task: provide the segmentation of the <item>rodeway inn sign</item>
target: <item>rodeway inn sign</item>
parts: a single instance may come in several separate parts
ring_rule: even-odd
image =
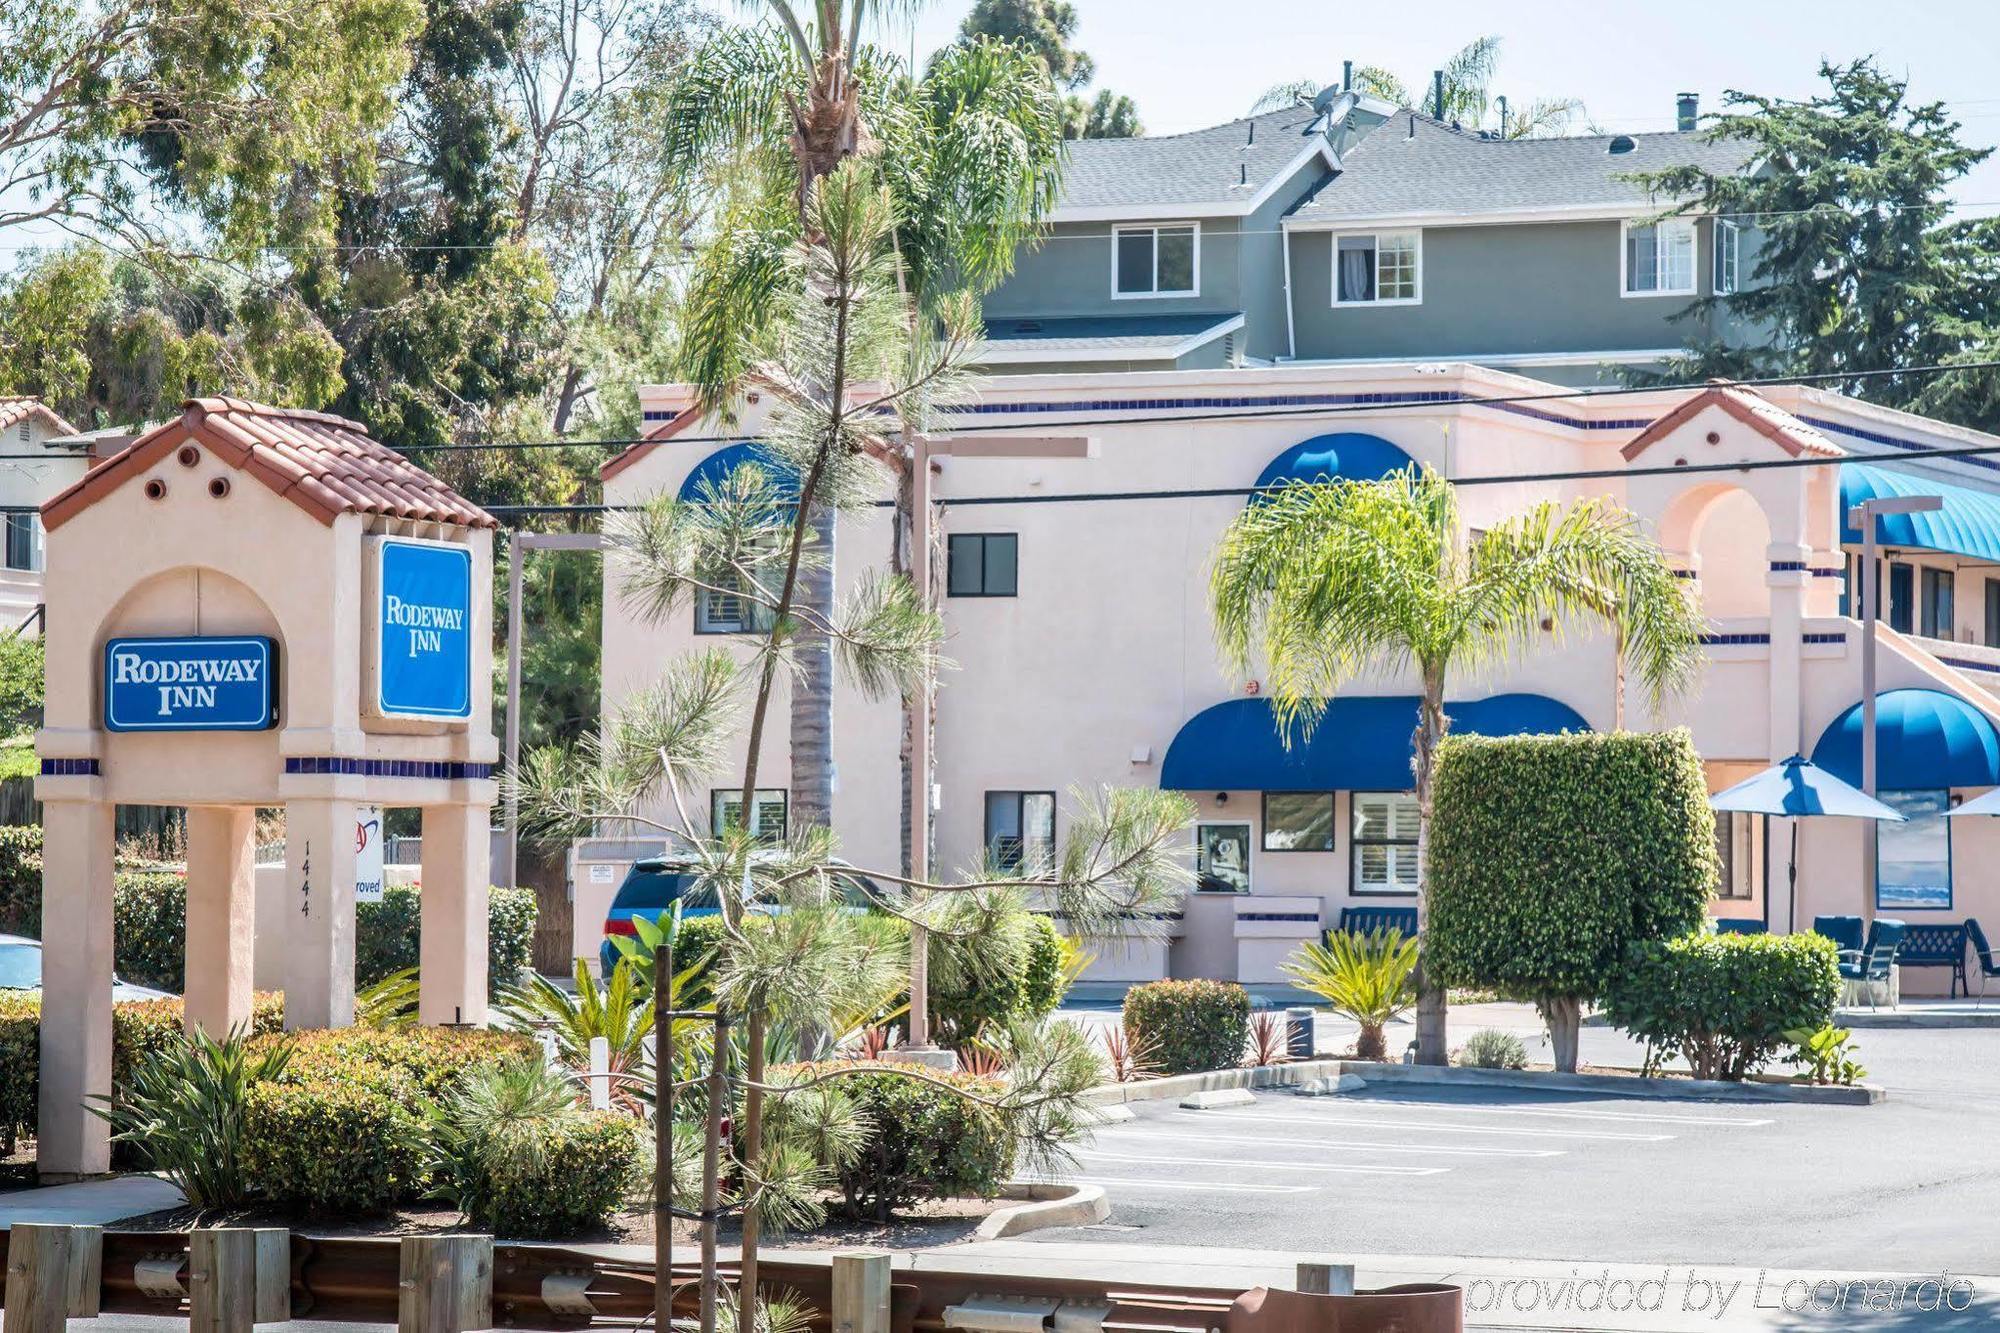
[[[104,649],[104,722],[108,731],[154,731],[264,730],[276,721],[276,652],[273,640],[263,637],[203,637],[199,638],[122,638],[109,640]]]
[[[469,720],[472,710],[472,559],[465,545],[384,537],[375,539],[368,566],[367,598],[371,613],[367,667],[371,678],[366,695],[369,713],[379,717],[453,721]]]

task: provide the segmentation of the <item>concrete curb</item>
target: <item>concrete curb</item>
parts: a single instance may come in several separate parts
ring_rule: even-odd
[[[2000,1028],[2000,1005],[1993,1011],[1941,1014],[1894,1010],[1862,1011],[1842,1010],[1834,1020],[1835,1025],[1855,1030],[1878,1029],[1977,1029]]]
[[[1109,1201],[1102,1186],[1035,1182],[1016,1182],[1003,1186],[1001,1196],[1025,1200],[1014,1207],[997,1210],[981,1222],[975,1233],[977,1240],[999,1240],[1042,1229],[1085,1225],[1105,1221],[1109,1215]]]
[[[1088,1104],[1101,1106],[1143,1101],[1178,1100],[1198,1092],[1228,1089],[1256,1089],[1292,1086],[1325,1077],[1336,1076],[1343,1072],[1343,1062],[1334,1058],[1275,1065],[1203,1072],[1124,1083],[1101,1085],[1084,1093],[1084,1099]]]
[[[1824,1086],[1754,1081],[1739,1083],[1678,1078],[1640,1078],[1620,1075],[1568,1074],[1541,1071],[1407,1065],[1349,1061],[1337,1063],[1339,1072],[1359,1076],[1367,1083],[1516,1088],[1546,1091],[1587,1092],[1596,1095],[1655,1100],[1695,1100],[1859,1106],[1880,1104],[1887,1093],[1877,1085]]]

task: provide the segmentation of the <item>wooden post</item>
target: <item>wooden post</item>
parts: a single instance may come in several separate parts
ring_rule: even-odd
[[[873,1249],[839,1251],[831,1256],[832,1306],[832,1333],[890,1333],[890,1315],[891,1256],[888,1251]]]
[[[398,1333],[465,1333],[492,1327],[493,1238],[489,1235],[408,1236],[401,1240]]]
[[[291,1318],[291,1252],[289,1232],[283,1228],[255,1228],[255,1300],[254,1321],[258,1323],[288,1322]]]
[[[1316,1261],[1297,1263],[1296,1288],[1300,1293],[1330,1295],[1353,1295],[1355,1291],[1355,1265]]]
[[[70,1318],[96,1318],[100,1313],[102,1276],[103,1226],[75,1224],[69,1227],[72,1238],[72,1250],[68,1270],[68,1314]]]
[[[11,1228],[7,1254],[7,1273],[4,1292],[4,1312],[0,1312],[0,1328],[6,1333],[62,1333],[69,1313],[72,1258],[79,1243],[71,1226],[55,1224],[17,1223]]]
[[[189,1269],[190,1333],[250,1333],[256,1316],[257,1233],[247,1228],[209,1228],[194,1230],[189,1237]]]

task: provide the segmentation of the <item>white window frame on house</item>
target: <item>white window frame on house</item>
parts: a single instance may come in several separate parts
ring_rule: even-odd
[[[789,817],[789,789],[760,789],[756,790],[749,831],[758,840],[781,841],[786,837]],[[741,809],[741,787],[711,789],[711,828],[718,835],[728,826],[730,813]],[[776,828],[765,827],[775,820]]]
[[[1406,228],[1364,232],[1334,232],[1330,238],[1331,281],[1330,286],[1331,303],[1337,307],[1409,306],[1422,304],[1423,248],[1423,230]],[[1342,299],[1340,287],[1340,258],[1342,241],[1366,240],[1372,243],[1372,295],[1364,299]],[[1404,249],[1403,242],[1409,242],[1409,296],[1384,297],[1384,241],[1395,241],[1397,253]]]
[[[1057,799],[1055,791],[1044,789],[988,789],[982,795],[982,809],[984,844],[989,859],[997,868],[1008,872],[1019,870],[1032,875],[1046,872],[1053,863],[1056,850]],[[1011,806],[1016,846],[1010,854],[998,846],[999,839],[1005,835],[996,830],[993,814],[996,805]],[[1029,807],[1030,800],[1047,811],[1046,830],[1030,830]]]
[[[1740,289],[1741,267],[1742,225],[1730,219],[1717,217],[1714,221],[1713,243],[1714,259],[1713,289],[1716,295],[1734,294]]]
[[[1630,299],[1660,297],[1684,297],[1698,295],[1699,248],[1698,235],[1693,218],[1666,218],[1653,222],[1627,220],[1621,225],[1618,241],[1621,297]],[[1651,228],[1655,231],[1654,256],[1656,276],[1667,271],[1667,237],[1683,233],[1688,239],[1688,267],[1685,287],[1659,287],[1633,290],[1629,259],[1629,239],[1633,230]]]
[[[1173,299],[1196,297],[1200,295],[1202,229],[1200,222],[1190,221],[1181,222],[1164,221],[1140,224],[1113,226],[1110,273],[1110,297],[1115,300]],[[1159,234],[1163,231],[1189,231],[1192,238],[1192,253],[1189,288],[1161,290],[1159,286]],[[1123,291],[1120,287],[1120,247],[1125,234],[1151,233],[1153,237],[1152,289],[1147,291]]]
[[[43,535],[39,515],[32,513],[8,513],[6,517],[4,552],[0,552],[5,569],[22,572],[40,572],[43,567]]]
[[[1415,795],[1411,792],[1356,792],[1350,792],[1351,862],[1350,893],[1357,897],[1413,897],[1416,892],[1416,830]],[[1410,829],[1408,836],[1369,836],[1364,834],[1363,802],[1376,800],[1409,803]],[[1391,873],[1385,882],[1389,887],[1363,885],[1362,864],[1370,848],[1387,848],[1383,858]],[[1392,887],[1400,882],[1393,870],[1406,862],[1410,871],[1409,888]]]

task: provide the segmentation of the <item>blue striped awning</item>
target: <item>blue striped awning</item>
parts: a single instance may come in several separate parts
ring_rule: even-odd
[[[1884,791],[2000,786],[2000,734],[1985,714],[1954,695],[1933,689],[1909,688],[1885,691],[1877,695],[1877,789]],[[1813,749],[1812,762],[1851,784],[1860,785],[1861,775],[1862,705],[1856,702],[1828,726]]]
[[[1261,489],[1289,483],[1306,484],[1334,480],[1374,481],[1412,465],[1410,455],[1395,445],[1369,433],[1345,432],[1315,436],[1280,453],[1260,474],[1255,485]]]
[[[1413,738],[1420,704],[1416,696],[1344,696],[1333,699],[1309,737],[1284,744],[1267,699],[1232,699],[1204,710],[1182,725],[1161,763],[1160,787],[1172,790],[1326,791],[1331,790],[1399,791],[1412,789]],[[1490,736],[1590,731],[1588,723],[1570,707],[1539,694],[1509,694],[1445,705],[1451,732]]]
[[[678,498],[684,502],[701,500],[706,491],[721,484],[739,466],[752,463],[764,470],[782,499],[796,499],[798,488],[796,470],[754,443],[740,442],[725,446],[708,455],[687,474],[678,490]]]
[[[1850,462],[1840,464],[1842,543],[1861,544],[1864,535],[1847,521],[1849,510],[1868,499],[1936,495],[1943,499],[1943,507],[1935,511],[1877,516],[1877,539],[1883,546],[1944,552],[2000,563],[2000,496],[1871,464]]]

